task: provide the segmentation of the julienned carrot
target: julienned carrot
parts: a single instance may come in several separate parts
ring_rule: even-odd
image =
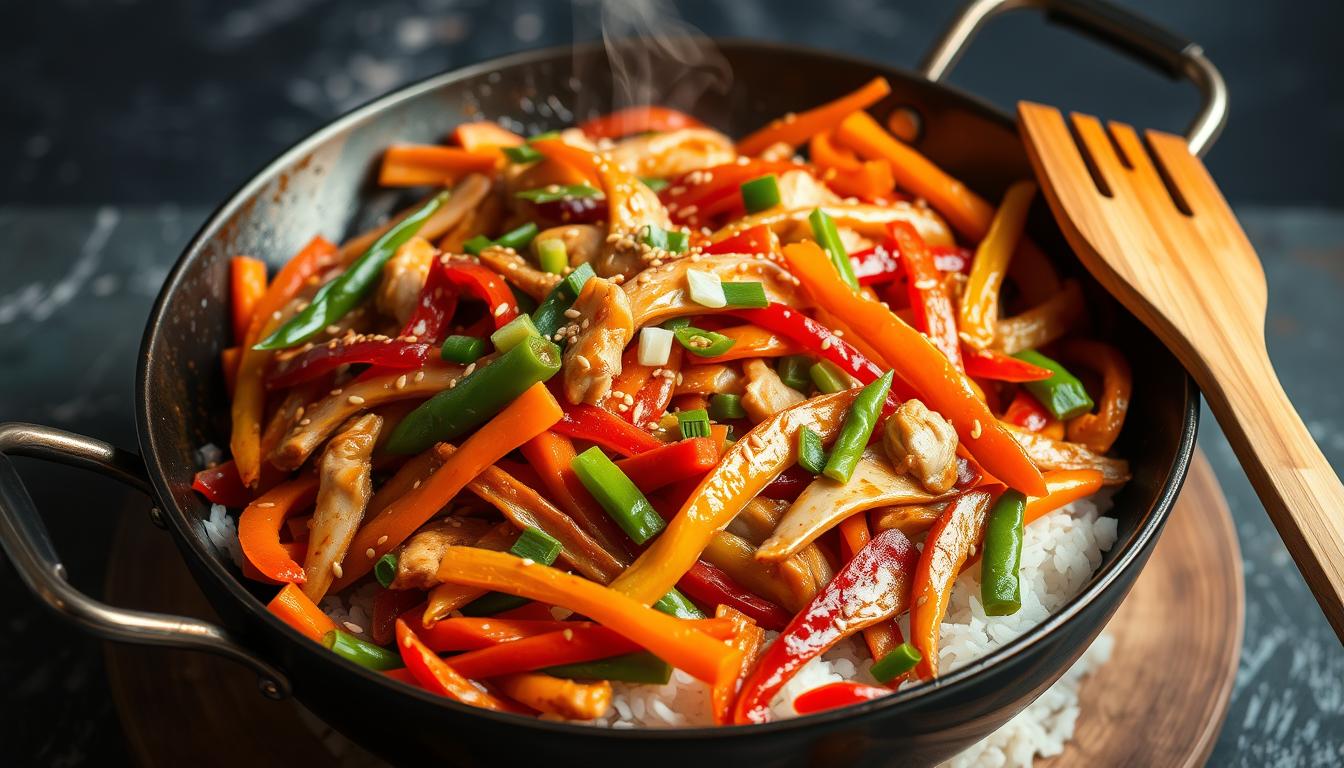
[[[321,237],[316,237],[281,268],[260,300],[256,302],[244,342],[232,399],[230,449],[244,486],[255,487],[261,472],[261,425],[265,402],[265,391],[262,378],[271,353],[251,349],[263,332],[279,322],[278,315],[288,302],[296,296],[309,279],[334,262],[337,252],[336,246]]]
[[[687,622],[647,607],[670,589],[671,583],[650,600],[642,602],[586,579],[504,553],[490,552],[469,547],[446,547],[438,573],[439,579],[508,593],[565,607],[598,622],[648,650],[672,665],[711,684],[737,672],[741,654]]]
[[[548,632],[525,636],[508,642],[497,643],[453,657],[453,667],[463,674],[474,679],[483,679],[567,664],[586,662],[634,652],[641,650],[638,644],[605,627],[590,624],[582,626],[572,624],[558,627]]]
[[[234,343],[240,345],[244,343],[254,310],[258,303],[266,292],[266,264],[262,260],[247,256],[235,256],[230,261],[230,295]]]
[[[954,583],[971,549],[979,544],[986,516],[993,496],[989,491],[978,490],[968,492],[954,499],[929,530],[914,573],[910,596],[911,601],[910,622],[911,642],[923,656],[913,672],[922,679],[931,679],[937,676],[940,626],[948,608]]]
[[[853,196],[871,200],[891,197],[894,190],[895,179],[889,163],[886,159],[862,161],[849,148],[836,145],[832,132],[820,132],[812,136],[809,142],[809,155],[811,160],[822,171],[821,177],[824,182],[842,196]]]
[[[1084,469],[1082,470],[1058,470],[1047,472],[1044,477],[1048,492],[1043,497],[1029,498],[1024,513],[1024,524],[1028,524],[1063,506],[1096,493],[1103,485],[1104,475],[1099,470]]]
[[[718,442],[710,437],[697,437],[674,442],[633,457],[620,460],[614,464],[642,491],[648,493],[673,483],[700,476],[711,469],[717,463],[719,456]]]
[[[592,497],[572,469],[572,463],[577,453],[569,437],[547,430],[522,445],[520,451],[540,477],[546,493],[588,533],[610,552],[621,553],[626,551],[626,539],[623,533]]]
[[[543,384],[537,384],[527,390],[464,441],[460,447],[443,461],[442,465],[419,486],[393,502],[376,517],[366,522],[356,535],[348,551],[359,555],[347,558],[343,564],[343,575],[331,588],[333,592],[339,591],[369,572],[378,558],[397,547],[440,510],[476,476],[505,455],[558,421],[562,414],[559,405]]]
[[[486,121],[460,123],[452,133],[453,140],[466,151],[477,152],[493,150],[497,151],[501,147],[518,146],[524,143],[524,138],[492,122]]]
[[[267,605],[269,611],[302,634],[315,642],[321,642],[324,635],[337,628],[333,621],[310,600],[297,585],[290,583],[284,586]]]
[[[856,110],[845,117],[836,130],[836,138],[844,145],[853,149],[862,157],[870,159],[885,159],[890,163],[897,185],[917,196],[926,199],[959,233],[977,243],[988,230],[994,211],[988,203],[911,147],[894,138],[866,113]]]
[[[278,486],[251,502],[240,515],[238,521],[238,538],[245,557],[264,577],[280,582],[303,583],[304,571],[280,542],[279,535],[287,517],[302,510],[316,499],[318,484],[317,476],[305,474]]]
[[[468,704],[496,711],[518,711],[517,707],[510,705],[477,687],[421,643],[403,620],[398,619],[396,623],[396,637],[397,645],[406,667],[419,685],[432,692]]]
[[[602,163],[596,154],[585,149],[568,143],[558,138],[538,139],[530,145],[552,162],[558,163],[583,176],[588,183],[601,187],[600,167]]]
[[[752,357],[779,357],[801,353],[802,349],[791,341],[752,324],[745,324],[715,331],[733,340],[733,345],[723,354],[712,357],[689,356],[686,361],[694,365],[720,363]]]
[[[763,647],[765,637],[764,630],[745,614],[730,606],[719,603],[715,612],[716,618],[727,619],[733,623],[735,631],[734,637],[728,642],[742,653],[738,674],[734,677],[716,682],[711,691],[711,703],[714,719],[717,724],[727,724],[731,722],[732,707],[741,681],[754,665]]]
[[[378,182],[381,187],[397,187],[433,186],[449,184],[470,173],[488,173],[493,171],[500,157],[499,153],[486,151],[475,152],[461,148],[432,145],[392,145],[385,151],[380,169]]]
[[[995,329],[999,316],[999,294],[1010,264],[1011,257],[1021,239],[1028,211],[1036,192],[1036,184],[1030,181],[1021,181],[1011,186],[1006,193],[983,240],[979,243],[972,264],[970,275],[959,306],[958,328],[960,337],[969,346],[979,349],[988,348],[994,341]]]
[[[729,448],[664,530],[632,565],[611,584],[612,588],[645,604],[657,601],[693,566],[716,532],[725,526],[766,486],[797,461],[798,430],[806,426],[827,440],[837,434],[847,411],[859,390],[847,390],[811,399],[781,411],[758,425],[742,439]]]
[[[776,143],[784,143],[795,149],[800,146],[815,134],[833,129],[849,115],[867,108],[891,92],[887,79],[879,77],[867,83],[855,91],[833,101],[795,115],[789,115],[775,120],[765,127],[747,136],[737,143],[737,152],[742,155],[755,156]]]
[[[826,255],[815,243],[801,242],[784,247],[784,255],[792,272],[801,280],[817,303],[838,317],[878,350],[884,359],[894,365],[896,373],[920,394],[925,404],[951,421],[967,449],[987,471],[1013,488],[1029,495],[1042,496],[1046,490],[1040,472],[1017,442],[1000,424],[977,394],[968,379],[926,338],[877,302],[854,294],[835,271]]]
[[[537,711],[571,720],[590,720],[604,715],[610,707],[613,692],[611,683],[607,680],[584,682],[555,677],[542,673],[520,673],[499,678],[494,681],[498,688],[514,700]]]

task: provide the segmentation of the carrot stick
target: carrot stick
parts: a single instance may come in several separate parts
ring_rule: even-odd
[[[798,114],[774,120],[770,124],[739,141],[736,148],[739,154],[751,156],[757,155],[775,143],[784,143],[796,149],[815,134],[833,129],[849,115],[867,108],[891,92],[887,79],[878,77],[848,95]]]
[[[244,510],[238,520],[238,536],[244,555],[262,576],[280,582],[304,583],[304,571],[278,539],[287,517],[302,510],[316,499],[318,480],[315,475],[303,475],[278,486],[254,500]]]
[[[496,150],[502,147],[518,146],[524,143],[524,138],[490,121],[479,121],[459,124],[452,133],[453,140],[465,150],[478,153],[483,151]]]
[[[504,553],[492,552],[469,547],[453,546],[445,549],[438,575],[444,581],[497,590],[565,607],[592,619],[652,652],[672,665],[710,684],[737,673],[741,653],[684,621],[659,612],[632,598],[586,579]]]
[[[265,402],[265,391],[262,377],[271,353],[251,349],[263,332],[279,321],[278,315],[286,304],[302,289],[308,280],[333,261],[337,253],[336,246],[321,237],[315,237],[302,250],[283,266],[263,295],[255,304],[242,346],[243,350],[234,387],[231,408],[231,423],[230,450],[244,486],[256,487],[261,471],[261,425]]]
[[[576,628],[596,626],[589,622],[563,622],[552,619],[546,620],[530,620],[504,619],[497,616],[483,617],[455,617],[438,621],[431,627],[411,625],[417,635],[432,651],[439,652],[472,651],[509,643],[529,637]]]
[[[385,187],[410,187],[451,184],[469,173],[489,173],[493,171],[500,157],[498,152],[487,151],[475,152],[460,148],[431,145],[393,145],[385,151],[380,169],[378,184]]]
[[[1098,470],[1084,469],[1082,470],[1055,470],[1045,474],[1047,493],[1041,497],[1029,499],[1024,512],[1024,526],[1063,506],[1096,493],[1103,485],[1104,475]]]
[[[1013,488],[1029,495],[1045,495],[1045,486],[1039,471],[1016,440],[998,422],[965,376],[926,338],[877,302],[857,295],[843,282],[825,254],[815,243],[801,242],[784,247],[784,256],[794,274],[801,279],[817,303],[849,325],[859,335],[876,348],[884,360],[894,364],[896,373],[917,392],[928,406],[951,421],[967,449],[986,470]]]
[[[501,691],[520,703],[538,711],[568,719],[589,720],[602,716],[610,706],[613,693],[611,683],[605,680],[585,683],[551,676],[543,673],[521,673],[498,678],[495,683]]]
[[[347,558],[343,565],[343,576],[332,585],[331,592],[339,591],[369,572],[378,558],[397,547],[440,510],[477,475],[511,451],[558,421],[562,414],[559,405],[543,384],[535,384],[473,434],[451,455],[445,457],[442,465],[418,487],[393,502],[376,517],[365,523],[353,540],[349,551],[358,555]]]
[[[266,292],[266,264],[261,260],[247,256],[235,256],[230,261],[230,279],[233,337],[236,344],[242,344],[245,340],[254,310],[258,303]]]
[[[315,642],[321,642],[325,633],[338,629],[333,621],[324,613],[293,583],[287,583],[267,605],[269,611],[302,634]]]

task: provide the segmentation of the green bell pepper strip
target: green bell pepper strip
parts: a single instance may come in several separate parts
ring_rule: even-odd
[[[870,671],[873,677],[880,682],[887,683],[899,677],[915,667],[922,658],[922,653],[911,644],[907,642],[896,647],[873,664]]]
[[[399,654],[371,643],[343,630],[331,630],[323,635],[322,644],[331,651],[348,660],[375,671],[384,671],[403,667],[404,664]]]
[[[675,588],[674,588],[650,607],[669,615],[684,619],[696,619],[705,618],[705,614],[700,611],[687,597]]]
[[[998,616],[1015,614],[1021,607],[1019,571],[1023,541],[1026,497],[1020,492],[1009,490],[1000,496],[988,515],[983,540],[981,588],[981,601],[987,615]]]
[[[805,470],[815,475],[823,472],[828,460],[827,454],[822,444],[821,435],[804,425],[798,432],[798,455],[797,464]]]
[[[644,651],[595,661],[570,664],[545,668],[540,671],[552,676],[569,679],[592,680],[607,680],[643,684],[665,685],[670,680],[672,668],[669,664],[651,653]]]
[[[536,337],[529,338],[461,379],[453,388],[441,391],[409,413],[398,425],[385,445],[385,451],[394,454],[414,454],[422,452],[437,442],[453,439],[486,422],[535,383],[546,381],[560,369],[562,358],[560,349],[552,342]]]
[[[636,544],[644,544],[660,532],[666,525],[643,494],[623,472],[596,445],[575,456],[571,463],[572,468],[584,486],[594,497],[607,513]]]
[[[691,326],[673,329],[674,336],[681,346],[693,354],[702,357],[713,357],[726,353],[735,343],[735,339],[713,331],[708,331]]]
[[[538,331],[545,338],[552,338],[556,332],[568,322],[564,315],[565,311],[569,309],[587,281],[595,276],[593,269],[585,263],[574,269],[555,286],[532,315],[532,320]]]
[[[833,220],[823,209],[817,208],[810,214],[809,219],[816,241],[827,254],[845,283],[853,290],[858,292],[859,284],[846,249]]]
[[[741,403],[741,397],[738,395],[722,393],[715,393],[710,398],[708,412],[709,416],[720,422],[744,418],[748,415]]]
[[[841,483],[848,482],[880,418],[894,375],[891,370],[879,379],[865,386],[857,396],[836,439],[822,473],[826,476]]]
[[[340,275],[321,287],[307,306],[268,337],[254,346],[256,350],[286,349],[304,343],[337,321],[365,300],[377,286],[381,278],[383,267],[399,247],[415,235],[429,218],[448,200],[451,192],[443,191],[417,210],[387,230],[357,259]]]
[[[768,174],[745,182],[740,185],[740,191],[744,207],[747,213],[759,213],[780,204],[781,200],[781,194],[778,184],[778,178],[776,174]]]
[[[1047,379],[1021,383],[1056,419],[1065,420],[1091,411],[1095,404],[1079,379],[1078,379],[1057,362],[1034,350],[1024,350],[1013,355],[1014,358],[1051,371],[1053,375]]]
[[[776,366],[776,373],[785,385],[804,394],[809,392],[813,383],[809,370],[815,362],[809,355],[788,355],[780,359]]]
[[[832,394],[850,388],[850,379],[839,367],[827,360],[821,360],[810,366],[808,373],[812,383],[816,386],[817,390],[826,394]]]

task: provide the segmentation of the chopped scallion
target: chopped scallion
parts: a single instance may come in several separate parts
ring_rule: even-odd
[[[743,183],[740,188],[743,203],[747,213],[757,213],[779,205],[781,201],[781,194],[778,183],[778,177],[774,174],[768,174]]]
[[[803,426],[798,430],[797,462],[800,467],[815,475],[821,473],[826,465],[827,457],[820,435],[809,427]]]
[[[709,416],[705,408],[677,412],[679,430],[683,439],[698,437],[709,437],[711,433]]]
[[[685,251],[689,244],[689,237],[686,232],[678,230],[666,230],[658,226],[649,224],[642,227],[639,233],[639,238],[645,245],[673,253],[680,253]]]
[[[808,370],[811,380],[819,392],[829,394],[849,389],[851,385],[849,376],[843,371],[829,361],[823,360],[812,365]]]
[[[464,242],[463,246],[464,252],[474,255],[478,255],[487,248],[493,245],[493,241],[484,235],[477,235]]]
[[[490,335],[490,339],[497,352],[503,353],[532,337],[540,335],[530,316],[525,314],[520,314],[508,323],[496,330]]]
[[[387,589],[395,579],[398,565],[398,556],[394,553],[387,553],[380,558],[375,564],[374,569],[374,575],[379,584]]]
[[[509,550],[510,553],[519,557],[548,565],[552,565],[558,557],[562,550],[560,542],[540,529],[529,527],[523,529],[522,533]]]
[[[922,653],[909,642],[901,644],[873,664],[870,671],[873,677],[880,682],[885,683],[889,682],[912,669],[922,660]]]
[[[473,362],[484,355],[486,347],[485,341],[479,338],[460,335],[451,335],[444,340],[441,349],[441,358],[446,361],[464,364]]]
[[[735,394],[715,393],[710,398],[708,412],[713,419],[720,422],[735,419],[746,418],[747,414],[741,403],[741,397]]]
[[[733,347],[735,340],[730,337],[716,332],[704,330],[691,326],[676,329],[673,333],[678,342],[691,353],[701,357],[713,357],[723,354]]]
[[[516,197],[535,203],[548,203],[573,198],[588,198],[601,197],[603,193],[598,189],[586,184],[576,184],[574,185],[554,185],[521,191],[516,193]]]
[[[661,366],[666,365],[669,359],[674,338],[674,332],[662,328],[650,327],[644,327],[640,333],[638,352],[638,361],[640,365],[649,366]]]
[[[764,308],[768,306],[769,302],[766,296],[763,283],[756,281],[743,281],[739,282],[725,282],[720,285],[725,299],[725,306],[733,308]]]
[[[526,144],[521,145],[501,148],[502,151],[511,162],[519,164],[531,163],[541,160],[544,156],[536,149]]]
[[[842,278],[854,291],[858,291],[859,285],[846,249],[833,220],[823,209],[817,207],[809,217],[816,242],[825,250]]]
[[[536,242],[539,265],[543,271],[554,274],[562,274],[569,265],[569,260],[566,246],[564,241],[558,238],[547,238]]]
[[[511,248],[517,251],[526,247],[539,232],[538,226],[531,221],[502,235],[493,242],[496,246],[507,248]]]
[[[689,295],[692,301],[709,308],[724,308],[727,303],[721,278],[715,273],[694,269],[687,269],[686,274]]]
[[[665,527],[666,523],[656,512],[643,494],[633,483],[598,447],[594,446],[576,456],[570,464],[582,483],[608,514],[636,544],[644,544]]]
[[[777,374],[785,385],[804,394],[808,393],[813,385],[809,371],[815,360],[806,355],[789,355],[780,359],[776,366]]]
[[[323,645],[336,654],[350,661],[375,671],[384,671],[404,666],[399,654],[364,640],[348,632],[340,630],[331,630],[324,634],[322,640]]]

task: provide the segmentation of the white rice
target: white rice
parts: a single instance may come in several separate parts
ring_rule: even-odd
[[[212,503],[209,517],[202,522],[202,527],[207,538],[220,554],[227,555],[238,568],[242,568],[244,559],[234,519],[223,505]]]
[[[970,568],[957,582],[941,634],[940,669],[948,672],[973,661],[1034,627],[1080,592],[1117,538],[1116,520],[1100,515],[1100,507],[1110,507],[1109,496],[1099,495],[1059,510],[1029,526],[1024,539],[1021,586],[1023,608],[1012,616],[992,617],[985,615],[979,599],[979,568]],[[1051,689],[994,734],[948,763],[952,766],[1030,766],[1035,756],[1057,755],[1072,735],[1078,712],[1078,687],[1082,677],[1110,657],[1110,638],[1103,635]],[[683,727],[713,725],[707,685],[676,669],[669,683],[661,686],[615,683],[612,710],[592,723],[617,728],[652,727]],[[860,640],[850,639],[802,668],[771,704],[775,718],[796,717],[791,701],[799,694],[828,683],[845,680],[874,683],[869,672],[872,662]]]

